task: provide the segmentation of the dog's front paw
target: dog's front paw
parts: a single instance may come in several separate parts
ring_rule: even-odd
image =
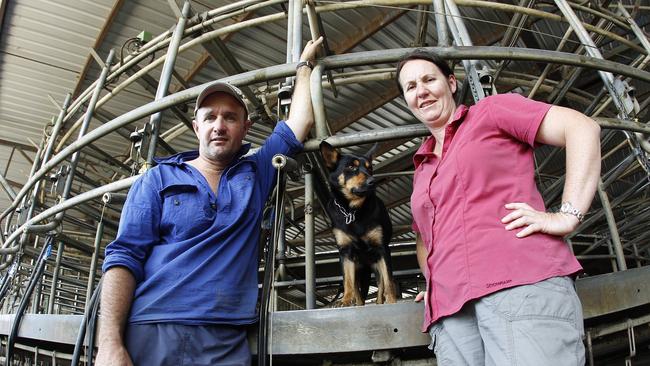
[[[355,298],[350,298],[348,299],[344,298],[335,302],[334,307],[345,307],[358,306],[362,306],[364,302],[358,302],[360,301],[353,299]]]
[[[353,302],[349,301],[346,301],[342,299],[335,302],[334,307],[340,308],[343,307],[349,307],[354,305]]]

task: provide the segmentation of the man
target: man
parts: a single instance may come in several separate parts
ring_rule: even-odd
[[[297,68],[293,102],[288,120],[277,125],[273,133],[255,154],[245,155],[250,147],[241,143],[251,125],[241,92],[229,84],[217,82],[206,87],[197,98],[193,127],[199,141],[199,150],[177,154],[159,161],[159,165],[145,173],[132,187],[124,207],[117,237],[106,249],[101,307],[102,313],[96,365],[249,365],[251,361],[246,336],[246,326],[256,321],[258,250],[257,246],[263,204],[272,188],[274,175],[271,159],[277,153],[292,155],[299,152],[313,122],[309,88],[310,64],[322,39],[306,44]]]

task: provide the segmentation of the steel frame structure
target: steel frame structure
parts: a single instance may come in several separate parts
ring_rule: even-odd
[[[105,199],[101,211],[97,207],[100,197],[128,189],[138,175],[120,179],[117,170],[127,171],[132,161],[111,159],[116,171],[106,176],[91,176],[76,169],[83,150],[85,159],[100,161],[108,158],[92,144],[100,139],[121,134],[120,130],[144,118],[149,118],[147,154],[143,156],[145,170],[159,147],[173,151],[174,138],[187,129],[187,119],[165,130],[161,128],[162,111],[175,108],[178,115],[185,104],[195,99],[204,84],[169,93],[177,55],[198,45],[204,48],[230,76],[221,79],[244,88],[257,113],[252,117],[267,123],[282,87],[263,90],[258,86],[279,80],[290,86],[302,40],[303,12],[307,17],[310,37],[326,36],[321,18],[326,14],[378,6],[423,7],[435,9],[428,22],[435,22],[438,46],[431,49],[450,60],[464,62],[464,70],[456,70],[460,79],[465,79],[475,98],[481,97],[486,89],[502,92],[515,90],[531,97],[548,94],[552,102],[580,106],[603,127],[603,171],[598,197],[587,220],[566,239],[580,260],[596,274],[622,271],[617,280],[638,284],[650,278],[642,268],[642,279],[628,280],[629,267],[646,267],[650,259],[650,234],[645,224],[650,217],[649,200],[650,167],[648,163],[650,127],[644,122],[650,98],[635,100],[632,83],[650,84],[650,73],[644,70],[650,60],[650,42],[623,5],[617,2],[614,9],[556,0],[552,4],[530,1],[518,5],[475,0],[367,0],[317,4],[313,1],[243,0],[191,17],[189,1],[180,9],[170,0],[179,22],[118,64],[112,64],[112,51],[106,61],[96,60],[102,68],[99,78],[73,100],[71,93],[64,101],[51,131],[43,136],[27,183],[16,193],[1,174],[0,183],[13,203],[0,214],[0,299],[5,315],[20,310],[7,334],[22,334],[20,302],[29,307],[28,312],[56,317],[83,313],[98,280],[97,269],[103,246],[115,232],[120,200]],[[394,72],[386,67],[410,49],[404,48],[332,54],[327,45],[312,74],[311,87],[316,125],[313,137],[305,143],[307,166],[303,179],[289,188],[294,201],[305,213],[291,216],[302,223],[286,231],[292,237],[282,251],[288,267],[306,271],[290,280],[285,273],[277,278],[277,295],[299,308],[316,309],[335,298],[337,278],[332,278],[331,269],[320,270],[331,261],[332,239],[327,230],[317,231],[315,221],[327,224],[318,209],[326,182],[315,154],[322,139],[341,149],[372,142],[381,142],[388,157],[380,161],[377,171],[384,174],[383,189],[388,192],[397,176],[408,176],[409,159],[413,149],[403,144],[429,134],[419,123],[376,129],[343,130],[355,120],[339,122],[328,119],[328,101],[348,85],[393,79]],[[284,20],[287,24],[286,63],[244,72],[222,38],[237,32]],[[517,15],[499,45],[473,45],[459,9],[481,9]],[[100,117],[104,105],[130,85],[143,82],[162,66],[154,101],[115,117],[89,132],[90,119]],[[537,173],[540,187],[548,207],[557,205],[563,182],[561,170],[555,167],[564,154],[558,149],[539,152]],[[521,25],[537,21],[557,22],[567,28],[558,46],[551,50],[515,46],[521,35]],[[411,296],[417,289],[417,271],[412,262],[399,278],[403,297]],[[395,236],[396,257],[414,257],[414,246],[403,229]],[[620,325],[592,323],[587,343],[591,346],[597,337],[614,332]],[[610,43],[635,55],[628,65],[599,49]],[[398,96],[393,90],[372,103],[356,120],[377,111]],[[594,71],[603,81],[588,84],[595,94],[577,87],[579,75]],[[546,66],[537,74],[525,74],[510,66],[520,62],[536,62]],[[214,29],[221,21],[264,10],[266,14]],[[38,269],[40,248],[47,256],[56,251],[54,264],[43,259],[42,276],[27,280]],[[58,196],[44,193],[45,181],[53,177],[62,182]],[[615,285],[604,278],[596,283],[601,301]],[[645,305],[634,300],[622,301],[616,312]],[[389,207],[407,206],[407,196],[387,202]],[[76,239],[61,229],[66,224],[80,229]],[[164,48],[168,52],[145,65],[143,61]],[[587,305],[596,319],[604,313],[595,305]],[[427,21],[418,21],[417,34],[426,33]],[[564,68],[569,69],[570,77],[552,80]],[[111,82],[113,90],[101,97],[102,89]],[[648,317],[641,316],[635,326],[650,323]],[[77,239],[84,236],[94,239],[91,246]],[[81,217],[91,217],[95,225],[85,225]],[[277,11],[279,5],[286,4],[288,12]],[[578,34],[578,42],[571,40],[571,34]],[[481,71],[475,67],[480,59]]]

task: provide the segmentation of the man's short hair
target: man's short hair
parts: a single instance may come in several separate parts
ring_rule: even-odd
[[[453,71],[447,62],[442,58],[440,56],[425,48],[418,48],[408,52],[400,58],[398,62],[396,67],[396,71],[395,80],[399,89],[400,93],[403,94],[403,90],[399,79],[402,67],[409,61],[414,60],[425,60],[430,62],[436,65],[441,71],[445,77],[450,77],[448,76],[453,75]]]

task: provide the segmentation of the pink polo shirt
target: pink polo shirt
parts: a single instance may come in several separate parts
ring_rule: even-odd
[[[447,126],[441,160],[432,154],[436,140],[431,136],[427,138],[414,156],[415,170],[411,203],[414,230],[420,233],[428,252],[426,277],[428,299],[422,331],[426,332],[430,325],[441,317],[456,313],[466,302],[508,287],[534,283],[554,276],[569,275],[579,272],[582,268],[562,238],[539,233],[523,238],[515,237],[517,230],[507,231],[500,221],[509,211],[503,206],[510,202],[525,202],[540,211],[545,211],[544,203],[535,183],[533,152],[537,130],[551,105],[529,100],[517,94],[503,94],[485,98],[470,108],[463,105],[457,108],[452,122]]]

